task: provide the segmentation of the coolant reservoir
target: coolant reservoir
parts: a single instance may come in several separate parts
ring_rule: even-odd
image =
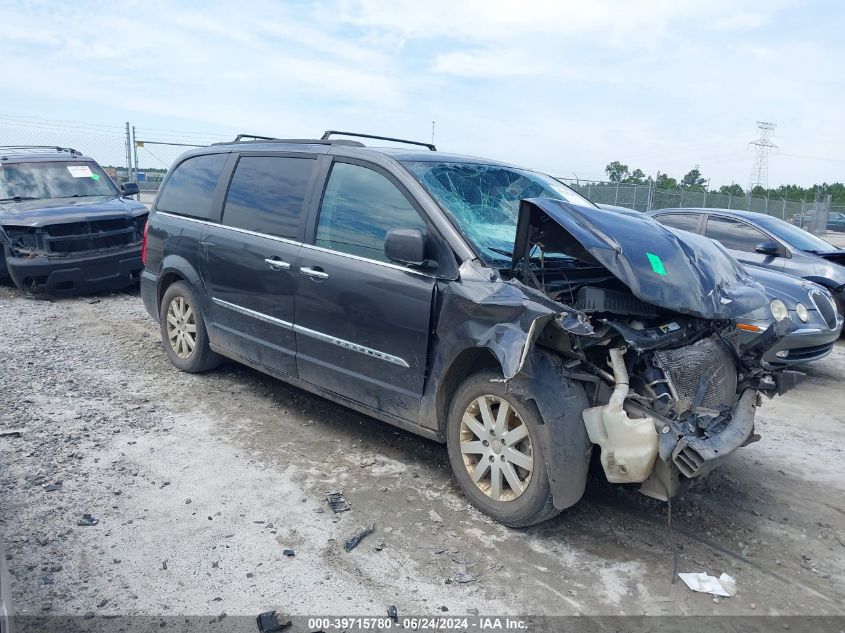
[[[650,474],[658,453],[658,439],[653,419],[649,417],[634,419],[630,419],[624,409],[609,404],[584,410],[583,417],[590,440],[601,447],[601,462],[608,481],[612,483],[632,483],[645,481]]]

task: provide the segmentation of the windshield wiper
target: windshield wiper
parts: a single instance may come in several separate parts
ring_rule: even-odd
[[[0,202],[13,201],[18,202],[28,200],[35,200],[42,199],[37,197],[23,196],[14,196],[12,197],[4,198],[0,199]]]
[[[512,253],[506,250],[487,245],[484,247],[491,251],[504,256],[510,258],[514,255]]]

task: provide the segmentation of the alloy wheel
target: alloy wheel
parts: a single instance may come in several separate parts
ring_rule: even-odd
[[[183,296],[175,296],[167,308],[167,333],[169,342],[173,350],[179,358],[186,359],[190,357],[196,347],[197,339],[196,317],[194,311]]]
[[[512,501],[521,496],[529,485],[534,465],[534,455],[528,427],[513,407],[505,399],[492,395],[484,395],[473,400],[467,407],[463,415],[460,428],[460,448],[464,464],[471,479],[482,492],[496,501]]]

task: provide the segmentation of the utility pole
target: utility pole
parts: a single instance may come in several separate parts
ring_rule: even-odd
[[[757,121],[758,138],[750,142],[749,146],[754,148],[755,152],[755,159],[750,178],[748,194],[750,198],[754,188],[761,185],[768,192],[768,162],[769,154],[772,149],[777,149],[777,145],[772,142],[772,134],[777,125],[770,122]]]
[[[432,121],[431,141],[432,146],[434,144],[435,126],[435,121]]]

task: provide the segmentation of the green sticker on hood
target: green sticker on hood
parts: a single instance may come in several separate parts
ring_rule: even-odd
[[[667,276],[667,273],[662,261],[658,255],[648,252],[646,254],[649,260],[652,267],[653,271],[659,275]]]
[[[91,177],[94,180],[98,180],[100,179],[100,175],[92,172]]]

